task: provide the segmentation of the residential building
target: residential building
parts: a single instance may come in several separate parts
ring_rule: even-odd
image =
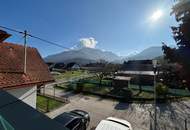
[[[132,61],[124,62],[123,64],[120,71],[118,71],[116,75],[118,76],[122,76],[131,77],[131,83],[145,85],[153,85],[153,77],[154,73],[153,68],[152,60],[130,60]]]
[[[0,42],[0,89],[6,91],[19,99],[23,99],[23,101],[34,108],[36,108],[37,86],[41,86],[52,82],[55,81],[49,72],[48,67],[44,62],[37,49],[36,48],[28,47],[26,49],[26,65],[23,63],[25,63],[25,59],[24,46],[6,42]],[[26,67],[26,72],[24,72],[24,67]]]

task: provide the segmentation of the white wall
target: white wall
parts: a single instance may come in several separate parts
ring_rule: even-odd
[[[29,87],[19,88],[15,89],[7,90],[7,92],[16,97],[20,99],[23,99],[21,98],[28,96],[26,95],[31,95],[29,96],[23,100],[25,103],[33,107],[34,108],[36,108],[36,104],[37,92],[35,91],[37,88],[36,86],[33,86]]]

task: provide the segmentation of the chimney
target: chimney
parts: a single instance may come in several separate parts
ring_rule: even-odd
[[[0,43],[4,41],[6,39],[11,36],[11,35],[6,32],[2,30],[0,30]]]

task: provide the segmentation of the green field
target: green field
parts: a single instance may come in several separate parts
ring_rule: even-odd
[[[169,90],[168,95],[175,96],[190,96],[190,92],[188,90],[184,89],[173,89],[169,88]],[[142,90],[145,92],[153,93],[154,91],[154,87],[152,86],[142,86]],[[134,90],[139,90],[139,86],[137,85],[132,85],[134,84],[131,85],[128,87]]]
[[[37,109],[44,112],[47,112],[59,107],[65,103],[63,103],[61,102],[48,97],[38,95],[37,98]]]
[[[122,91],[114,90],[113,86],[111,86],[112,82],[111,80],[102,80],[102,84],[100,88],[99,83],[99,81],[98,81],[95,76],[94,78],[88,78],[90,79],[80,80],[82,81],[78,82],[78,86],[80,86],[79,88],[81,87],[80,91],[103,95],[110,95],[120,97],[124,97],[125,99],[128,95],[130,90],[130,96],[131,94],[133,99],[137,98],[140,99],[140,98],[145,99],[153,99],[154,97],[154,87],[152,86],[142,86],[142,91],[143,92],[139,93],[139,86],[137,85],[131,84],[128,88],[129,91]],[[179,97],[188,97],[190,96],[190,92],[188,90],[182,89],[170,89],[170,87],[167,96],[168,98]],[[72,90],[76,90],[78,87],[77,88],[77,83],[72,83],[68,84],[63,84],[59,85],[59,87],[69,91]],[[158,98],[163,98],[162,96]]]
[[[112,87],[101,85],[103,86],[99,87],[98,84],[86,83],[82,83],[81,86],[83,86],[83,91],[87,92],[100,94],[103,95],[109,95],[121,97],[127,97],[128,95],[128,91],[122,91],[114,90],[114,88]],[[145,98],[149,99],[153,98],[154,94],[152,92],[144,91],[139,94],[138,95],[139,91],[135,89],[128,89],[126,90],[130,90],[132,94],[132,97],[135,98]]]
[[[86,71],[81,70],[77,70],[75,71],[67,71],[63,73],[57,74],[59,75],[54,75],[54,78],[57,80],[61,80],[59,79],[66,80],[73,79],[74,78],[88,75],[90,74]]]
[[[108,96],[128,98],[130,97],[134,99],[145,99],[150,100],[154,98],[154,87],[152,86],[142,86],[142,92],[139,92],[139,87],[138,85],[130,84],[128,88],[123,90],[119,90],[115,89],[112,85],[112,81],[108,79],[104,79],[103,78],[101,88],[99,85],[99,81],[97,77],[96,76],[89,78],[87,78],[83,79],[78,82],[74,82],[70,83],[60,84],[57,86],[59,89],[63,89],[66,91],[74,91],[79,92],[77,91],[93,94],[103,95]],[[163,99],[167,98],[184,97],[190,97],[190,93],[188,90],[182,89],[173,89],[169,88],[168,92],[166,97],[161,96],[157,97]],[[82,74],[83,72],[78,71],[76,72],[66,72],[64,77],[69,77],[73,75],[78,76]]]

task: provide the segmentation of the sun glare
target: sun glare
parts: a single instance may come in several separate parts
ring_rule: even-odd
[[[154,12],[151,17],[151,21],[154,22],[158,21],[162,16],[163,14],[162,10],[158,10]]]

